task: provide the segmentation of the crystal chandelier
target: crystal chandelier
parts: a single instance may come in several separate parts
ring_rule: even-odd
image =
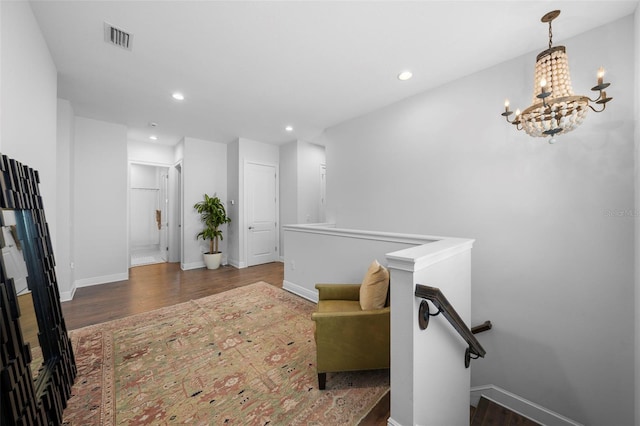
[[[505,110],[501,115],[518,130],[523,130],[532,137],[550,137],[549,143],[555,143],[554,136],[570,132],[582,123],[588,111],[587,107],[596,112],[601,112],[612,98],[607,96],[605,90],[610,84],[603,82],[604,72],[602,66],[597,72],[597,85],[590,89],[599,93],[598,99],[591,99],[586,96],[574,95],[571,84],[568,61],[565,46],[558,46],[552,47],[552,21],[559,16],[561,10],[555,10],[544,15],[540,20],[549,24],[549,42],[548,49],[539,53],[536,60],[532,104],[522,112],[517,108],[513,121],[508,118],[513,114],[509,106],[509,99],[505,100]],[[592,104],[601,105],[601,109],[595,109]]]

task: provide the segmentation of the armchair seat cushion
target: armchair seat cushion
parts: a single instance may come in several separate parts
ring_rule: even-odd
[[[343,300],[319,300],[317,307],[317,312],[322,313],[326,313],[349,312],[349,313],[362,311],[359,301]]]

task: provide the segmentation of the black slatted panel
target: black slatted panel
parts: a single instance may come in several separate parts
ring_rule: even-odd
[[[36,269],[39,279],[29,281],[29,287],[32,291],[37,316],[46,315],[47,321],[39,321],[41,346],[46,362],[44,366],[32,366],[40,369],[37,383],[32,379],[30,346],[24,342],[20,325],[20,313],[13,280],[6,276],[4,264],[0,262],[0,403],[0,424],[9,426],[26,425],[61,425],[62,413],[71,394],[71,389],[77,372],[73,352],[62,313],[59,291],[55,271],[55,262],[49,230],[39,189],[39,174],[34,170],[2,154],[0,158],[0,208],[20,210],[30,216],[27,221],[33,224],[34,231],[25,243],[31,246],[34,257],[31,267]]]

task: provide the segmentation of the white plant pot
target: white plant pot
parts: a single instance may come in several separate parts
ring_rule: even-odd
[[[205,266],[206,264],[207,269],[218,269],[220,265],[221,261],[222,254],[223,253],[220,252],[216,253],[205,253],[203,254],[204,260]]]

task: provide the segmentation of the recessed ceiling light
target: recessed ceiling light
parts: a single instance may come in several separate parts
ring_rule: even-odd
[[[179,92],[176,92],[172,94],[172,96],[175,100],[179,100],[180,101],[184,100],[184,96],[183,94]]]
[[[404,71],[398,74],[397,78],[402,81],[405,81],[410,79],[411,77],[412,79],[412,72],[407,70],[408,71]]]
[[[158,137],[154,135],[153,135],[149,136],[150,141],[151,140],[155,140],[154,141],[158,140]]]
[[[287,132],[291,132],[293,131],[293,127],[289,125],[290,126],[286,126],[285,129]]]

